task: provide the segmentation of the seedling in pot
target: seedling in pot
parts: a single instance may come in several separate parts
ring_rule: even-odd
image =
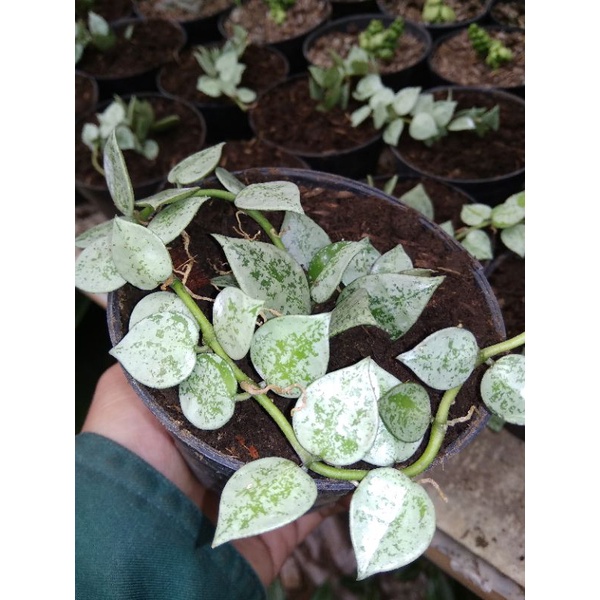
[[[444,24],[456,21],[456,14],[452,8],[441,0],[426,0],[422,10],[422,18],[425,23],[436,24]]]
[[[276,24],[281,25],[283,24],[287,17],[287,11],[295,5],[296,0],[263,0],[269,8],[269,18],[273,20]]]
[[[102,52],[106,52],[113,48],[116,43],[116,35],[106,20],[101,15],[97,14],[90,10],[87,14],[87,22],[83,19],[78,19],[75,24],[75,65],[79,62],[86,47],[90,44]]]
[[[377,59],[388,61],[393,58],[397,49],[400,38],[404,31],[405,26],[404,21],[401,17],[397,17],[386,29],[380,19],[372,19],[367,28],[360,33],[358,37],[359,46],[371,56]]]
[[[492,38],[486,30],[475,23],[471,23],[468,28],[468,37],[471,42],[473,48],[479,56],[483,58],[486,64],[492,69],[496,69],[513,59],[513,52],[503,44],[501,40]]]
[[[135,379],[147,386],[159,389],[177,387],[183,415],[200,430],[225,428],[239,402],[257,402],[272,418],[297,454],[297,462],[281,457],[257,458],[238,469],[223,488],[213,546],[281,527],[310,510],[317,496],[317,486],[309,471],[329,478],[356,482],[350,509],[350,531],[360,579],[410,563],[428,548],[435,530],[434,507],[425,489],[412,479],[427,469],[438,454],[449,426],[448,409],[477,366],[487,365],[481,385],[482,402],[509,421],[524,424],[524,356],[510,353],[524,344],[526,334],[480,349],[473,334],[462,327],[449,327],[432,333],[411,349],[396,356],[421,382],[401,382],[369,356],[345,368],[329,371],[329,339],[348,329],[368,325],[380,328],[393,340],[401,338],[415,323],[445,277],[434,269],[416,269],[401,244],[382,254],[367,239],[332,242],[328,233],[304,212],[298,186],[287,180],[246,185],[218,165],[224,143],[200,151],[174,166],[167,179],[176,186],[136,202],[116,133],[111,134],[103,152],[108,188],[121,215],[86,232],[75,241],[82,250],[76,262],[76,287],[89,293],[112,292],[127,283],[147,292],[130,314],[129,331],[110,352]],[[231,275],[212,279],[217,290],[211,314],[203,313],[183,279],[176,274],[167,246],[179,236],[209,198],[232,204],[260,226],[270,243],[213,233],[229,264]],[[272,397],[294,400],[291,422],[279,409]],[[425,385],[444,392],[434,415]],[[261,381],[256,381],[237,364],[242,357],[250,360]],[[411,458],[427,434],[426,450],[404,469],[394,466]],[[266,215],[272,211],[285,212],[281,228],[277,230]],[[220,185],[204,189],[197,185],[214,172]],[[373,465],[369,470],[352,467],[361,460]],[[330,301],[334,307],[321,313],[315,309]]]

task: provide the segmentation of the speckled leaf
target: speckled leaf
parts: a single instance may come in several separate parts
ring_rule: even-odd
[[[150,207],[155,210],[162,206],[170,204],[189,197],[196,193],[201,188],[195,187],[190,187],[188,188],[172,188],[163,190],[149,197],[136,201],[135,205],[141,208]]]
[[[300,213],[304,213],[300,200],[300,192],[298,186],[292,182],[284,181],[272,181],[268,182],[251,184],[238,193],[235,199],[235,205],[241,209],[247,210],[280,211],[278,210]]]
[[[106,238],[112,234],[112,219],[92,227],[75,238],[75,246],[79,248],[85,248],[100,238]]]
[[[382,419],[380,419],[378,425],[376,436],[372,446],[362,460],[378,467],[387,467],[407,460],[414,455],[421,443],[423,438],[415,442],[404,442],[395,437],[387,428]]]
[[[475,368],[479,350],[476,339],[472,333],[466,329],[455,327],[450,327],[438,331],[430,335],[411,350],[395,357],[413,371],[424,383],[438,390],[447,390],[462,384],[468,378]]]
[[[353,257],[344,271],[341,282],[346,286],[359,277],[368,274],[375,261],[381,256],[381,253],[373,246],[369,240],[368,244],[359,252]]]
[[[313,505],[317,496],[316,483],[303,469],[291,461],[280,457],[268,457],[255,460],[242,466],[226,483],[221,496],[216,531],[212,546],[215,547],[231,540],[252,536],[271,531],[294,521],[308,511]]]
[[[370,244],[368,237],[358,242],[346,241],[336,242],[318,251],[311,261],[308,271],[308,276],[311,297],[315,302],[320,303],[327,301],[332,295],[341,281],[345,270],[355,255]]]
[[[398,384],[381,396],[378,403],[380,416],[391,433],[399,439],[405,442],[415,442],[422,439],[431,422],[431,404],[428,393],[423,386],[410,382]]]
[[[329,359],[329,332],[330,312],[311,315],[296,315],[273,318],[259,328],[252,339],[250,354],[253,366],[266,383],[274,385],[281,389],[275,390],[278,394],[288,398],[298,398],[305,387],[326,373]]]
[[[250,296],[264,301],[266,307],[283,314],[309,314],[311,309],[309,289],[305,274],[300,265],[284,251],[270,244],[212,234],[222,247],[235,277],[241,289]]]
[[[173,268],[169,253],[164,244],[156,234],[141,225],[116,217],[113,222],[113,229],[111,241],[111,247],[112,257],[117,268],[122,277],[134,286],[144,290],[150,290],[155,288],[171,276]]]
[[[423,277],[417,275],[387,273],[383,274],[372,274],[359,278],[343,290],[337,302],[342,301],[346,295],[361,287],[367,290],[371,298],[371,310],[378,322],[379,326],[388,332],[392,339],[397,339],[409,330],[419,317],[436,289],[444,281],[444,276],[430,277]]]
[[[307,215],[294,212],[286,212],[283,221],[280,232],[280,237],[282,242],[289,253],[304,269],[308,269],[308,265],[317,251],[331,243],[329,236],[314,220]]]
[[[228,273],[216,276],[211,279],[211,284],[218,288],[222,289],[226,287],[239,287],[235,278],[232,273]]]
[[[103,155],[103,167],[105,174],[106,183],[110,194],[117,209],[123,214],[127,216],[132,216],[134,211],[134,192],[122,151],[119,147],[116,136],[116,130],[113,129],[108,138],[105,145]]]
[[[166,244],[176,239],[189,224],[195,216],[200,207],[210,198],[207,197],[189,197],[170,204],[164,208],[152,219],[147,228],[152,231]]]
[[[522,222],[500,231],[500,236],[502,241],[506,246],[508,248],[523,258],[525,257],[525,226]]]
[[[232,359],[239,360],[248,353],[256,325],[257,316],[264,305],[263,301],[250,297],[237,287],[225,287],[217,296],[213,305],[213,325],[217,339],[223,348]]]
[[[395,273],[399,273],[413,268],[413,264],[411,259],[407,254],[402,246],[399,244],[391,249],[376,260],[371,269],[371,274]]]
[[[179,384],[179,399],[181,408],[184,415],[193,425],[203,430],[215,430],[225,425],[233,417],[235,406],[235,397],[238,387],[235,376],[231,368],[222,357],[212,354],[200,354],[190,376]]]
[[[391,468],[380,468],[370,471],[360,483],[353,495],[350,506],[350,534],[357,562],[357,580],[361,580],[373,574],[393,570],[411,563],[425,552],[429,546],[435,532],[435,511],[433,503],[424,489],[398,470]]]
[[[490,411],[499,416],[506,422],[518,425],[525,425],[525,398],[523,393],[525,384],[525,356],[516,354],[510,354],[499,359],[484,373],[480,387],[483,401]]]
[[[109,353],[116,358],[131,375],[141,383],[153,388],[162,389],[178,385],[190,375],[196,362],[196,347],[198,340],[198,330],[192,319],[181,313],[171,311],[153,314],[138,322]]]
[[[415,187],[401,195],[398,199],[405,204],[413,208],[431,220],[434,220],[434,206],[422,183],[418,183]]]
[[[246,186],[229,171],[221,167],[216,167],[215,172],[216,177],[221,183],[225,189],[234,194],[237,194],[246,187]]]
[[[514,201],[512,202],[505,202],[493,208],[491,212],[492,226],[501,229],[509,227],[521,222],[525,217],[525,208]]]
[[[184,314],[190,318],[199,332],[199,325],[194,317],[181,298],[174,293],[166,291],[156,291],[145,296],[136,304],[131,312],[128,325],[129,329],[146,317],[154,313],[172,311]]]
[[[353,327],[364,325],[378,326],[378,323],[371,311],[369,294],[365,289],[359,288],[354,292],[346,296],[342,302],[338,303],[331,313],[331,319],[329,331],[330,338]]]
[[[466,203],[461,209],[460,215],[462,222],[469,226],[478,226],[491,218],[492,208],[488,205],[480,203]]]
[[[484,231],[478,230],[474,230],[467,233],[467,234],[461,241],[462,244],[472,256],[479,260],[488,260],[494,257],[490,238]]]
[[[379,393],[379,386],[371,371],[372,359],[368,357],[353,365],[328,373],[310,385],[299,399],[293,411],[292,423],[298,439],[305,449],[333,465],[340,466],[349,465],[361,459],[371,447],[375,439],[379,418],[377,407],[377,400]]]
[[[190,185],[202,179],[216,168],[221,158],[222,150],[225,142],[221,142],[185,158],[172,168],[168,175],[168,182],[182,186]]]
[[[120,274],[112,258],[108,237],[102,237],[95,240],[80,253],[75,262],[75,286],[82,291],[94,294],[97,293],[107,293],[115,290],[124,285],[126,281]]]

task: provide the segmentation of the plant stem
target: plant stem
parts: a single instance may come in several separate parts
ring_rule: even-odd
[[[495,355],[513,350],[525,344],[525,332],[523,332],[514,337],[499,343],[480,350],[477,364],[481,364],[490,358]]]

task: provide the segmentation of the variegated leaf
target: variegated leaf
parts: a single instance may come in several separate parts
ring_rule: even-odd
[[[196,363],[196,346],[198,342],[198,330],[194,322],[184,314],[170,311],[153,314],[138,322],[123,338],[120,342],[109,351],[138,382],[153,388],[162,389],[178,385],[190,375]]]
[[[207,148],[203,149],[196,153],[183,159],[171,169],[168,175],[168,182],[181,186],[191,185],[202,179],[216,168],[220,161],[224,142],[222,142]]]
[[[287,398],[298,398],[305,387],[326,373],[329,359],[329,332],[330,312],[312,315],[296,315],[273,318],[260,327],[253,337],[250,349],[250,355],[254,367],[267,384],[277,386],[276,393]]]
[[[215,172],[216,177],[221,183],[225,189],[234,194],[237,194],[246,187],[246,186],[229,171],[221,167],[216,167]]]
[[[119,272],[112,258],[108,237],[100,237],[84,248],[75,261],[75,286],[82,291],[94,294],[111,292],[123,286],[126,282]]]
[[[329,331],[329,336],[332,337],[353,327],[364,325],[378,326],[378,323],[371,311],[369,294],[365,289],[359,288],[354,292],[346,296],[331,312],[331,319]]]
[[[225,287],[217,296],[213,305],[213,326],[217,339],[227,354],[234,360],[239,360],[248,354],[256,326],[256,321],[259,313],[264,305],[263,301],[250,297],[237,287]]]
[[[484,373],[480,387],[483,401],[491,412],[499,416],[506,422],[518,425],[525,425],[525,399],[524,395],[525,379],[525,356],[516,354],[511,354],[500,358]]]
[[[380,258],[381,254],[371,243],[369,239],[368,244],[351,259],[343,274],[341,282],[346,286],[359,277],[368,274],[376,260]]]
[[[213,354],[199,354],[196,363],[189,377],[182,381],[179,387],[179,399],[181,408],[184,415],[193,425],[203,430],[215,430],[225,425],[233,417],[235,406],[235,397],[238,387],[237,381],[231,368],[223,358]]]
[[[105,238],[109,237],[112,231],[112,219],[95,226],[87,230],[75,238],[75,246],[79,248],[85,248],[90,245],[99,238]]]
[[[191,312],[180,297],[174,293],[166,291],[156,291],[145,296],[135,305],[131,312],[128,327],[130,329],[141,320],[154,313],[173,311],[183,314],[190,318],[199,332],[199,325]]]
[[[286,212],[283,221],[280,232],[280,239],[289,253],[304,269],[308,269],[309,263],[318,250],[331,243],[329,236],[314,220],[307,215],[295,212]]]
[[[500,231],[500,236],[502,241],[508,249],[514,252],[522,258],[525,258],[525,226],[522,222]]]
[[[222,235],[212,234],[222,247],[235,277],[241,289],[250,296],[264,301],[266,308],[272,309],[281,314],[309,314],[311,309],[309,289],[305,274],[300,265],[285,252],[268,243],[227,237]]]
[[[391,468],[381,468],[370,471],[360,483],[353,495],[350,506],[350,531],[352,543],[357,562],[357,579],[361,580],[373,574],[393,570],[411,563],[425,552],[429,546],[435,532],[435,508],[430,498],[424,489],[398,470]]]
[[[300,467],[291,461],[280,457],[268,457],[255,460],[241,467],[226,483],[221,496],[216,531],[212,546],[215,547],[231,540],[257,535],[276,529],[296,520],[312,507],[317,497],[317,488],[313,479]]]
[[[111,240],[111,249],[112,257],[117,269],[123,278],[134,286],[144,290],[150,290],[155,288],[171,276],[173,268],[169,253],[164,244],[157,235],[143,226],[118,217],[113,220],[113,230]]]
[[[170,204],[189,197],[196,193],[201,188],[195,187],[191,187],[189,188],[171,188],[163,190],[149,197],[136,201],[135,205],[141,208],[150,207],[155,211],[162,206]]]
[[[422,183],[418,183],[415,187],[401,195],[398,200],[407,205],[413,208],[431,220],[434,220],[434,206]]]
[[[414,455],[422,442],[422,438],[415,442],[404,442],[395,437],[387,428],[382,419],[380,419],[375,439],[372,446],[362,460],[378,467],[387,467],[407,460]]]
[[[210,198],[206,197],[189,197],[177,201],[167,206],[156,215],[148,225],[148,229],[153,232],[166,244],[176,239],[189,224],[195,216],[200,207]]]
[[[438,390],[448,390],[464,383],[474,370],[479,352],[478,344],[473,334],[466,329],[455,327],[450,327],[438,331],[430,335],[411,350],[401,354],[395,357],[409,368],[426,384]]]
[[[493,209],[488,205],[481,203],[466,203],[461,209],[460,217],[463,222],[464,223],[469,226],[478,226],[486,222],[490,217]]]
[[[427,392],[424,387],[415,383],[407,382],[396,385],[381,396],[378,403],[380,416],[391,433],[400,440],[408,443],[415,442],[423,438],[431,422],[431,403]]]
[[[108,138],[105,145],[103,155],[103,167],[105,174],[106,183],[110,194],[116,207],[123,215],[132,216],[134,211],[134,192],[122,151],[119,147],[116,136],[116,130],[113,129]]]
[[[411,259],[405,251],[402,245],[399,244],[378,258],[372,266],[371,271],[372,274],[395,273],[399,273],[413,268],[413,263]]]
[[[245,210],[280,211],[286,211],[300,213],[304,213],[300,200],[300,192],[298,186],[292,182],[284,181],[272,181],[262,183],[250,184],[238,193],[235,199],[235,205],[239,208]]]
[[[484,231],[478,230],[474,230],[467,233],[467,234],[461,241],[462,245],[466,248],[469,253],[478,260],[488,260],[494,257],[490,238]]]
[[[338,466],[349,465],[361,459],[371,447],[376,435],[379,418],[377,407],[379,388],[370,368],[373,359],[368,357],[353,365],[328,373],[310,385],[299,399],[293,411],[292,423],[298,439],[303,447],[326,462]]]
[[[521,222],[525,217],[525,208],[514,201],[509,203],[505,202],[493,208],[491,212],[492,226],[501,229],[509,227]]]

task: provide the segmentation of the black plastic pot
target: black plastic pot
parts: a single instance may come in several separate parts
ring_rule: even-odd
[[[422,54],[418,61],[399,71],[385,71],[385,63],[381,62],[382,67],[380,73],[383,83],[393,89],[398,90],[403,87],[424,85],[427,81],[428,72],[427,67],[427,61],[431,48],[432,42],[430,34],[424,26],[412,23],[406,21],[403,35],[409,35],[423,44]],[[353,15],[330,21],[309,34],[303,42],[303,54],[307,63],[311,63],[309,54],[311,48],[320,37],[335,32],[342,32],[356,34],[366,29],[373,19],[380,20],[386,28],[396,19],[387,15],[376,13]]]
[[[356,15],[380,12],[376,0],[331,0],[332,12],[331,19],[333,20],[352,15]]]
[[[480,265],[454,240],[419,213],[371,186],[335,175],[299,169],[251,169],[234,173],[243,183],[290,180],[300,186],[304,210],[318,222],[330,215],[336,219],[339,227],[329,233],[333,241],[345,238],[354,223],[360,223],[361,236],[368,236],[381,251],[387,251],[400,242],[419,267],[425,262],[445,273],[446,278],[436,292],[438,301],[430,304],[421,318],[427,321],[421,326],[415,325],[398,341],[392,343],[384,332],[369,327],[369,335],[361,335],[359,347],[352,345],[352,355],[342,359],[350,364],[372,354],[375,348],[389,356],[400,347],[411,347],[429,327],[440,328],[461,323],[464,327],[478,332],[476,336],[481,347],[504,340],[504,328],[499,307]],[[202,432],[189,423],[180,412],[177,388],[154,390],[138,383],[128,375],[129,381],[145,404],[172,437],[198,479],[210,489],[220,492],[230,476],[251,457],[244,454],[244,460],[223,451],[218,451],[204,440],[213,435],[235,442],[239,424],[252,421],[252,431],[261,431],[256,440],[245,442],[255,444],[260,452],[259,439],[282,437],[276,426],[261,408],[252,401],[237,403],[235,417],[219,432]],[[479,399],[479,377],[475,376],[461,390],[451,410],[451,419],[474,404],[478,408],[473,418],[450,429],[441,452],[432,465],[437,465],[463,449],[485,426],[490,415]],[[208,268],[203,262],[202,253],[211,232],[230,232],[235,222],[235,206],[218,200],[212,200],[205,204],[190,227],[190,250],[196,257],[203,274]],[[111,342],[116,345],[127,332],[129,316],[136,303],[147,293],[127,285],[108,296],[107,318]],[[316,506],[327,504],[354,490],[351,482],[330,479],[315,475],[318,492]],[[462,310],[457,299],[463,296],[468,285],[469,300],[475,300],[475,309]],[[329,370],[340,368],[338,353],[333,345]],[[282,215],[271,213],[269,217],[276,228],[281,224]],[[438,403],[442,393],[432,391],[432,405]],[[443,270],[451,264],[452,257],[457,257],[460,266]],[[400,375],[403,367],[397,360],[392,368]],[[337,343],[344,344],[344,332],[336,337]],[[401,375],[403,381],[412,379],[409,373]],[[431,252],[437,257],[435,265],[431,265]],[[215,185],[212,179],[204,183],[204,187]],[[365,209],[373,218],[365,219]],[[288,445],[289,456],[296,457]],[[289,408],[279,406],[288,415]],[[344,214],[344,219],[337,219],[337,214]]]

